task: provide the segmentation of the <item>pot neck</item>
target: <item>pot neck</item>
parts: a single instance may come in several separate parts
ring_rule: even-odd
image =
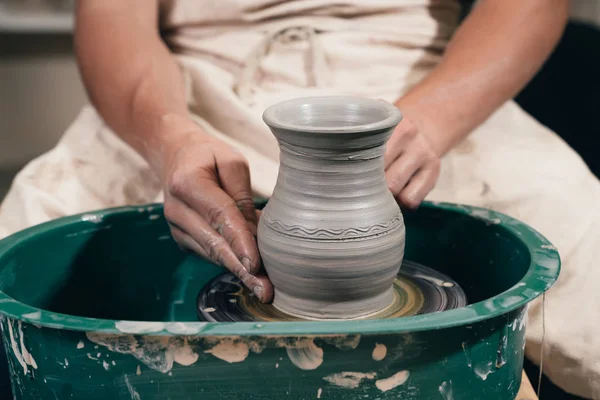
[[[274,135],[277,139],[281,148],[285,148],[300,153],[319,155],[328,155],[333,156],[338,153],[342,154],[360,152],[384,146],[391,135],[393,131],[393,127],[382,130],[378,130],[374,131],[370,130],[357,132],[344,132],[340,131],[330,132],[321,132],[299,131],[270,127]]]
[[[380,144],[372,147],[350,148],[327,148],[323,149],[315,148],[309,148],[298,146],[280,141],[279,145],[281,154],[280,158],[285,162],[286,159],[292,159],[296,162],[300,162],[313,163],[317,161],[342,162],[347,164],[350,163],[362,163],[374,160],[382,159],[385,149],[385,144]]]
[[[279,176],[276,190],[280,195],[286,193],[286,198],[297,200],[311,198],[330,201],[334,203],[341,201],[355,201],[375,196],[380,196],[389,192],[385,178],[383,156],[385,149],[385,144],[365,149],[340,149],[336,151],[329,149],[309,149],[280,142],[280,165]]]

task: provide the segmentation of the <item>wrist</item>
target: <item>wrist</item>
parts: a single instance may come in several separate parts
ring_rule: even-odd
[[[452,147],[463,139],[470,131],[465,125],[468,116],[464,115],[464,111],[453,113],[454,107],[441,98],[438,92],[431,92],[424,88],[417,87],[400,99],[394,103],[400,110],[405,118],[409,119],[417,128],[418,132],[426,138],[436,153],[440,158],[449,151]],[[460,101],[458,98],[450,101]]]
[[[144,141],[142,155],[159,176],[164,176],[176,154],[180,149],[190,142],[209,137],[198,124],[193,121],[189,116],[169,113],[159,117],[155,126]]]

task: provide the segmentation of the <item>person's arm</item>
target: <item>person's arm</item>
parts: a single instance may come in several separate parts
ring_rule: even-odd
[[[566,25],[568,14],[568,0],[481,0],[457,30],[447,48],[441,63],[433,72],[396,103],[407,119],[406,125],[402,122],[388,144],[386,164],[390,188],[403,204],[416,207],[433,187],[439,173],[439,158],[490,116],[497,108],[517,94],[536,73],[555,47]],[[406,142],[410,142],[418,150],[405,152]],[[407,140],[405,131],[416,139]],[[411,158],[406,155],[418,154]]]
[[[272,288],[266,277],[258,275],[260,260],[255,238],[257,216],[252,199],[248,166],[242,155],[203,132],[190,118],[186,102],[183,76],[174,58],[161,39],[158,26],[158,0],[81,0],[77,2],[76,15],[75,48],[82,77],[92,103],[110,128],[144,157],[162,179],[165,193],[165,216],[169,222],[174,239],[184,248],[211,259],[231,270],[263,300],[268,301],[272,295]]]
[[[198,129],[188,117],[182,74],[174,59],[160,38],[158,28],[158,5],[156,0],[106,1],[90,1],[80,0],[76,6],[75,49],[82,77],[92,103],[108,125],[121,137],[134,148],[154,166],[158,167],[162,161],[160,155],[154,154],[155,144],[164,140],[166,136],[174,136]]]

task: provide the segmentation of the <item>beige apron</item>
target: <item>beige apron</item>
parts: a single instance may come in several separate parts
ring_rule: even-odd
[[[268,197],[276,180],[278,164],[278,145],[260,118],[265,107],[286,98],[323,94],[353,94],[394,101],[435,68],[457,23],[459,4],[451,0],[305,0],[285,1],[263,0],[178,0],[164,2],[163,27],[167,41],[179,60],[187,81],[189,105],[206,131],[240,149],[249,161],[254,192]],[[600,398],[600,342],[598,328],[600,268],[592,264],[600,258],[600,185],[576,153],[554,134],[520,109],[513,101],[507,103],[443,159],[440,180],[428,200],[447,201],[491,208],[522,220],[546,235],[559,248],[564,266],[560,281],[547,295],[545,371],[562,388],[585,397]],[[160,184],[143,159],[111,132],[92,107],[86,107],[53,150],[33,161],[20,172],[0,209],[0,237],[56,217],[119,205],[144,203],[162,200]],[[530,307],[527,353],[532,360],[539,361],[541,333],[541,310],[539,300]]]

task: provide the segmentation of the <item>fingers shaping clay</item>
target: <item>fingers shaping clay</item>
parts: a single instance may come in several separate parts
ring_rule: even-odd
[[[278,179],[273,194],[264,210],[258,226],[258,245],[266,269],[275,289],[274,306],[289,314],[306,318],[329,319],[345,319],[367,316],[383,309],[394,301],[393,283],[404,257],[405,229],[402,214],[386,183],[383,156],[386,142],[402,117],[400,111],[392,105],[371,99],[342,96],[293,99],[271,106],[262,117],[277,139],[280,147],[280,166]]]

